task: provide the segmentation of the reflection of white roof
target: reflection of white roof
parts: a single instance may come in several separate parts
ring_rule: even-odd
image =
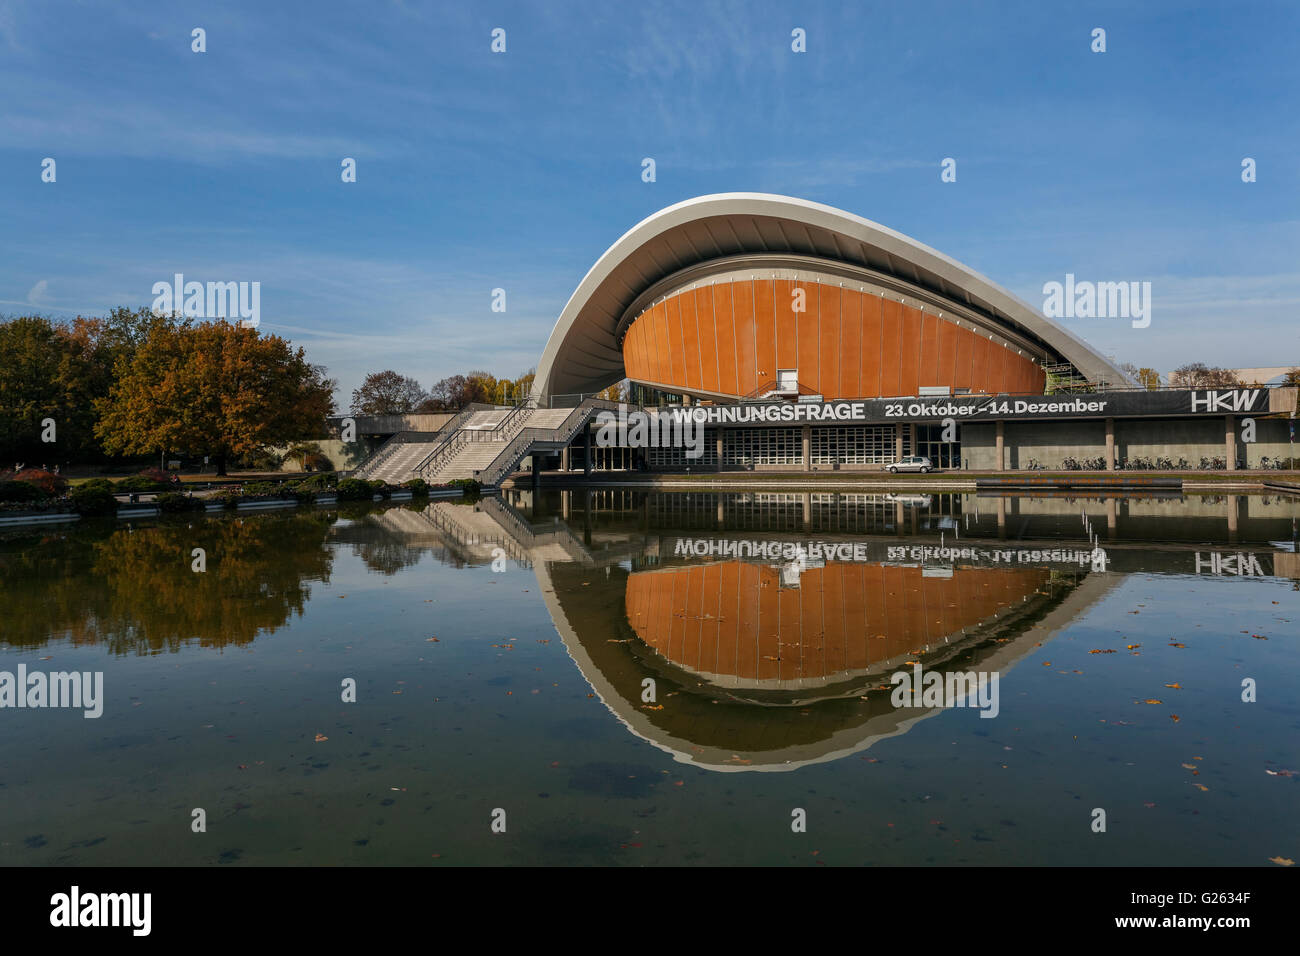
[[[654,286],[672,275],[710,261],[749,256],[811,257],[825,263],[844,264],[862,275],[889,278],[972,310],[1011,333],[1036,344],[1049,360],[1071,362],[1088,380],[1121,383],[1128,381],[1120,371],[1080,339],[988,279],[939,252],[884,226],[829,206],[795,198],[761,193],[724,193],[693,198],[663,209],[637,224],[607,250],[582,280],[563,310],[544,349],[534,385],[535,395],[594,392],[624,377],[620,337],[626,326],[626,314]]]

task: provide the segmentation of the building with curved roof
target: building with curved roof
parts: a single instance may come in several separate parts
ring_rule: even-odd
[[[1089,383],[1126,383],[1124,373],[1078,338],[990,280],[937,251],[878,223],[819,203],[772,194],[730,193],[696,197],[663,209],[634,226],[599,258],[566,304],[544,350],[533,389],[539,397],[594,392],[623,378],[667,392],[720,402],[776,394],[816,394],[826,400],[909,396],[946,388],[951,393],[1042,393],[1045,365],[1069,364]]]
[[[885,226],[823,204],[766,193],[727,193],[698,197],[667,207],[635,225],[598,258],[566,303],[543,350],[530,400],[513,409],[470,406],[435,433],[398,433],[358,467],[356,476],[400,482],[416,476],[436,484],[463,477],[498,485],[526,460],[536,481],[543,470],[816,472],[820,471],[1085,469],[1224,467],[1228,470],[1294,456],[1287,419],[1296,409],[1296,388],[1251,387],[1147,389],[1128,380],[1121,370],[1070,331],[967,266]],[[595,394],[624,379],[632,386],[617,404]],[[628,407],[642,425],[654,418],[654,428],[629,426]],[[1258,432],[1245,433],[1243,419],[1257,420]]]

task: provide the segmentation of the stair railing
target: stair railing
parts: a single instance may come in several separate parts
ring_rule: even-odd
[[[529,449],[534,443],[567,444],[593,413],[602,410],[617,411],[621,403],[600,399],[591,398],[585,400],[568,415],[560,425],[550,428],[524,427],[491,462],[476,474],[481,485],[489,487],[497,485],[508,470],[527,454]]]

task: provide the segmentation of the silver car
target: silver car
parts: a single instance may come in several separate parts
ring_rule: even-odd
[[[926,456],[908,456],[888,465],[889,473],[912,472],[927,473],[934,469],[933,462]]]

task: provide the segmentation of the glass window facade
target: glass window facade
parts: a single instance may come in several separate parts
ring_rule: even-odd
[[[896,456],[895,439],[895,426],[890,425],[815,427],[811,433],[811,464],[815,467],[842,465],[883,465],[894,461]],[[903,428],[903,455],[913,454],[910,447],[910,429]]]

